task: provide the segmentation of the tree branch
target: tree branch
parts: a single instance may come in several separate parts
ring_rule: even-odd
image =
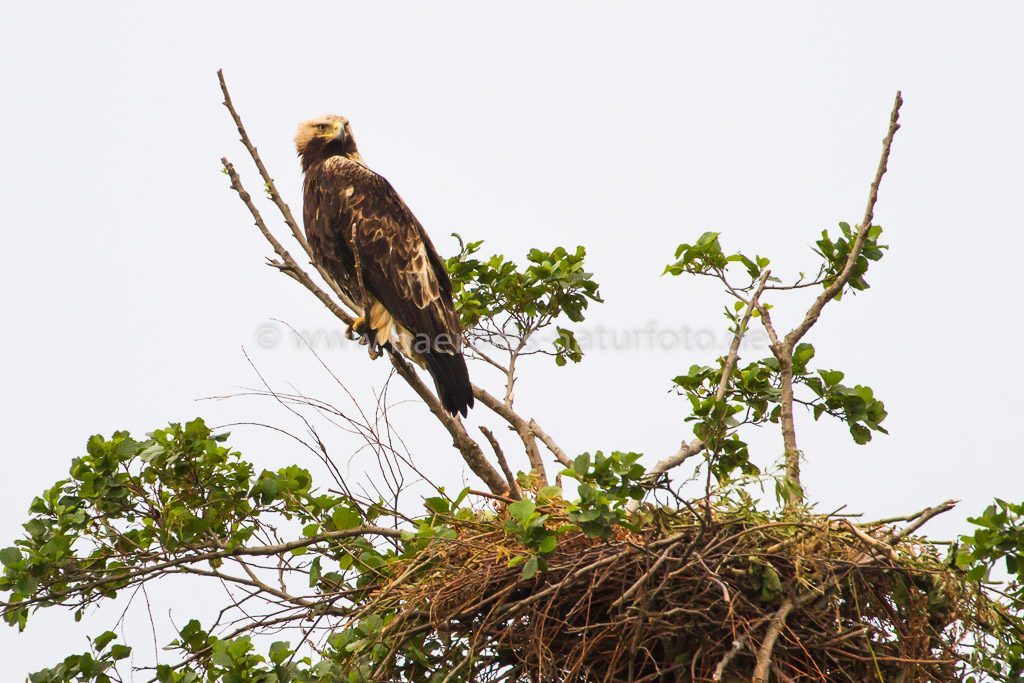
[[[510,407],[477,385],[473,385],[473,391],[474,397],[506,421],[510,426],[520,437],[524,445],[528,459],[531,465],[531,472],[537,476],[542,486],[547,484],[546,471],[539,450],[534,433],[529,424]]]
[[[760,277],[757,290],[747,303],[742,320],[738,325],[727,358],[723,367],[722,376],[715,397],[716,402],[722,401],[725,397],[731,375],[738,359],[738,354],[740,345],[753,311],[758,305],[758,299],[763,292],[771,271],[766,269]]]
[[[887,169],[887,164],[894,136],[899,127],[898,121],[900,109],[903,103],[901,93],[897,92],[890,119],[888,132],[883,141],[883,147],[876,175],[871,185],[867,207],[843,269],[833,282],[820,294],[808,310],[802,322],[785,336],[781,343],[770,327],[770,321],[762,310],[762,317],[772,341],[772,351],[779,363],[780,383],[781,419],[785,458],[786,506],[790,507],[799,503],[803,498],[800,476],[800,452],[797,444],[793,406],[794,402],[792,356],[796,345],[817,321],[825,305],[843,290],[853,273],[869,233],[880,183]]]
[[[71,594],[80,593],[115,582],[128,581],[143,576],[161,572],[184,565],[231,557],[275,555],[327,541],[332,541],[362,535],[373,535],[401,539],[403,532],[397,529],[372,526],[363,526],[355,528],[328,532],[294,541],[279,544],[219,550],[186,555],[145,567],[107,576],[85,584],[58,591],[48,592],[43,596],[15,603],[1,603],[7,608],[15,608],[33,604],[42,601],[51,601]]]
[[[221,69],[217,73],[222,92],[225,98],[223,104],[228,109],[240,135],[241,141],[249,153],[265,183],[266,188],[271,199],[278,208],[293,235],[309,258],[310,263],[329,286],[338,298],[353,310],[358,310],[358,306],[344,292],[325,269],[320,266],[313,257],[312,252],[303,231],[299,226],[292,213],[288,204],[284,201],[250,139],[233,104]]]
[[[767,679],[771,661],[771,657],[775,643],[788,615],[794,606],[793,601],[787,598],[774,615],[766,632],[765,638],[757,653],[757,663],[752,676],[752,683],[764,683]]]
[[[876,174],[870,188],[868,202],[864,217],[860,226],[844,267],[840,274],[833,283],[822,292],[808,311],[803,321],[785,337],[785,346],[790,354],[799,341],[818,319],[824,306],[844,288],[851,277],[868,235],[872,220],[879,187],[883,176],[887,170],[887,164],[894,136],[900,127],[898,123],[899,114],[903,101],[898,90],[891,114],[888,132],[883,141],[883,148]]]
[[[509,466],[498,441],[491,431],[486,427],[481,425],[479,428],[490,444],[495,453],[496,457],[509,485],[509,496],[515,500],[521,500],[521,496],[517,485],[515,476]]]
[[[481,478],[493,493],[500,495],[508,494],[508,487],[500,473],[487,461],[479,444],[470,437],[460,419],[448,413],[434,394],[424,383],[415,370],[398,351],[388,347],[389,357],[396,371],[420,397],[453,438],[453,444],[460,452],[472,471]]]
[[[531,419],[529,425],[531,430],[545,445],[554,456],[559,463],[568,468],[573,467],[573,462],[559,446],[555,443],[553,439],[544,432],[535,420]]]
[[[272,246],[275,252],[281,260],[280,262],[270,260],[269,264],[281,271],[304,286],[318,298],[334,315],[347,325],[351,324],[353,320],[352,316],[342,309],[327,293],[322,290],[296,262],[290,254],[268,229],[259,211],[254,204],[250,195],[243,187],[239,177],[233,166],[226,158],[222,158],[221,162],[231,181],[231,189],[235,190],[252,215],[259,230]]]
[[[744,314],[735,331],[728,355],[723,366],[722,375],[715,396],[716,401],[721,401],[725,398],[730,378],[738,360],[738,354],[742,339],[746,332],[753,310],[762,310],[758,300],[765,288],[766,283],[770,275],[770,270],[765,270],[760,277],[757,289],[747,304]],[[684,441],[678,451],[671,456],[659,462],[648,471],[648,476],[653,478],[681,464],[704,450],[705,444],[700,439],[696,439],[688,444]]]

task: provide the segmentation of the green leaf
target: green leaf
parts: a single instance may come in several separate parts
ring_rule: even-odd
[[[541,554],[545,554],[549,553],[555,549],[557,542],[557,536],[554,534],[550,534],[543,539],[537,548]]]
[[[425,500],[426,507],[432,512],[436,514],[447,514],[450,512],[450,508],[448,500],[442,497],[430,497]]]
[[[332,513],[332,522],[337,530],[345,530],[355,528],[359,526],[361,520],[359,514],[355,511],[345,506],[337,506]]]
[[[111,649],[111,657],[115,660],[121,660],[127,658],[131,653],[132,647],[120,644],[114,644]]]
[[[536,509],[536,505],[531,501],[523,500],[510,504],[508,508],[510,515],[522,523],[525,524],[528,519]]]
[[[110,642],[118,636],[112,631],[107,631],[96,637],[94,641],[93,641],[97,651],[102,652]]]
[[[21,551],[16,547],[8,547],[0,550],[0,562],[5,566],[11,565],[21,561],[22,557]]]
[[[871,434],[868,428],[860,424],[852,424],[850,427],[850,431],[856,444],[863,445],[871,441]]]
[[[533,578],[536,574],[539,568],[539,564],[537,556],[531,555],[524,565],[521,574],[521,578],[525,580]]]

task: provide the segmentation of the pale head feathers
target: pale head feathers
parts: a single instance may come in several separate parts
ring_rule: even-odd
[[[335,115],[322,115],[300,123],[294,140],[298,154],[303,154],[311,142],[317,141],[325,143],[338,140],[343,142],[348,138],[352,138],[348,120],[343,117]]]

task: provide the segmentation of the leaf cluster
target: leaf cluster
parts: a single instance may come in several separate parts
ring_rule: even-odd
[[[579,245],[573,253],[559,246],[550,252],[532,248],[527,255],[527,266],[523,268],[500,254],[484,259],[478,256],[483,241],[465,243],[458,234],[460,252],[448,259],[446,265],[452,280],[455,306],[467,335],[472,340],[481,340],[509,352],[521,353],[531,336],[564,317],[575,324],[583,321],[585,312],[591,302],[601,302],[598,283],[593,280],[593,274],[584,270],[585,248]],[[582,358],[582,351],[571,328],[558,326],[558,334],[552,349],[544,351],[561,367],[568,361],[579,362]]]

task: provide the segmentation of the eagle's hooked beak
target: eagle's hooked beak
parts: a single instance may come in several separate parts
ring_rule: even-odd
[[[334,137],[342,142],[343,144],[347,142],[347,136],[345,128],[343,123],[339,122],[335,122],[335,133]]]

